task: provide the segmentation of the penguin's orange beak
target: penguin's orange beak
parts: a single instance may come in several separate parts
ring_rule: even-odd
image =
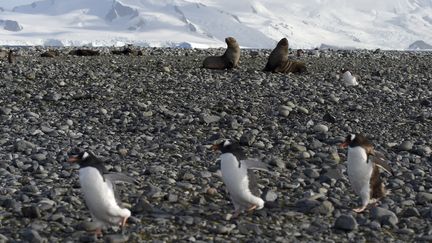
[[[79,161],[79,158],[75,156],[70,156],[72,157],[69,157],[67,161],[71,163],[75,163]]]
[[[213,144],[215,145],[211,145],[213,146],[211,147],[213,151],[217,151],[221,149],[219,148],[222,147],[218,144]]]
[[[348,147],[349,143],[348,145],[348,142],[345,142],[341,144],[340,143],[339,147],[344,148]]]

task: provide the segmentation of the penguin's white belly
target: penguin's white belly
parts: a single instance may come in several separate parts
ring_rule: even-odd
[[[238,204],[238,206],[246,207],[250,207],[251,203],[257,205],[261,208],[263,204],[262,199],[252,194],[249,188],[249,180],[247,176],[247,169],[243,166],[239,168],[237,159],[234,155],[229,153],[221,154],[221,166],[222,178],[228,190],[233,201]]]
[[[80,169],[79,173],[81,189],[84,195],[85,200],[86,204],[94,218],[104,223],[117,224],[121,221],[121,217],[126,217],[124,210],[126,209],[121,209],[117,204],[111,182],[107,180],[104,181],[102,176],[96,168],[92,167],[85,167]]]
[[[367,155],[365,149],[359,146],[348,149],[348,162],[347,171],[350,182],[354,191],[359,195],[362,190],[369,188],[373,167],[373,162],[367,162]]]

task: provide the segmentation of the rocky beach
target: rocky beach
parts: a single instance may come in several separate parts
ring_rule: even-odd
[[[59,48],[53,57],[40,57],[47,47],[16,48],[16,63],[11,64],[3,57],[0,62],[0,242],[432,242],[432,52],[414,52],[371,50],[306,50],[303,56],[297,57],[292,49],[290,59],[306,62],[308,72],[304,74],[283,74],[263,72],[270,50],[242,50],[238,69],[218,71],[199,68],[206,56],[223,54],[224,49],[135,48],[138,52],[122,52],[122,48],[93,48],[101,55],[89,56],[68,55],[73,48]],[[132,176],[138,181],[137,185],[119,185],[122,203],[133,212],[124,231],[113,226],[107,229],[102,239],[97,239],[88,231],[92,228],[91,217],[80,191],[77,166],[66,162],[68,150],[76,147],[91,151],[105,161],[109,170]],[[219,155],[210,149],[211,145],[223,137],[241,141],[249,157],[258,158],[270,165],[270,172],[256,172],[265,205],[264,209],[232,219],[233,208],[222,181],[217,159]],[[382,177],[391,194],[362,213],[354,213],[351,209],[360,205],[358,196],[352,190],[346,174],[346,150],[338,147],[347,135],[360,132],[365,134],[380,152],[386,156],[394,172],[393,176],[383,172]],[[342,69],[348,69],[357,79],[359,86],[346,86],[340,78]]]

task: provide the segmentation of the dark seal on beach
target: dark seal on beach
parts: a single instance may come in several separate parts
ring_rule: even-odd
[[[240,55],[240,48],[235,38],[232,37],[228,37],[224,40],[227,44],[227,49],[223,55],[221,56],[211,56],[206,58],[203,62],[203,68],[214,69],[230,69],[238,66]]]
[[[287,38],[282,38],[278,43],[274,50],[271,52],[266,65],[263,71],[275,72],[286,73],[301,73],[306,71],[306,67],[305,63],[297,61],[292,61],[288,60],[288,46],[289,46]]]
[[[98,56],[100,55],[99,51],[87,49],[75,49],[77,50],[73,50],[69,52],[69,55],[84,56]]]

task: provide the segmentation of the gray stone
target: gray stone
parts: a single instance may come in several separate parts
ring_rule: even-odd
[[[23,207],[22,210],[22,214],[24,217],[31,218],[40,218],[41,216],[41,214],[39,208],[34,206],[29,206],[27,207]]]
[[[332,203],[331,202],[326,200],[327,201],[323,201],[319,206],[312,209],[311,212],[323,215],[331,215],[333,212],[334,211],[334,207]]]
[[[39,153],[34,155],[33,154],[32,159],[39,161],[43,161],[46,160],[46,155],[44,154]]]
[[[240,138],[240,144],[245,145],[251,146],[255,141],[256,139],[256,133],[252,131],[248,131],[244,133],[243,134]]]
[[[269,190],[265,192],[264,195],[264,200],[267,202],[273,202],[277,200],[278,196],[276,192],[271,190]]]
[[[112,234],[108,235],[105,235],[104,238],[106,243],[120,243],[127,242],[129,241],[129,237],[128,235],[120,234]]]
[[[309,114],[308,108],[307,110],[305,107],[301,107],[301,106],[297,108],[299,112],[300,111],[301,113],[308,114]]]
[[[30,142],[23,140],[19,140],[15,142],[15,150],[18,152],[23,152],[27,150],[32,150],[36,148],[36,145]]]
[[[311,156],[309,152],[301,152],[299,156],[299,158],[303,159],[307,159],[311,158]]]
[[[416,196],[416,200],[418,204],[425,204],[432,203],[432,193],[423,192],[419,192]]]
[[[414,146],[413,142],[409,141],[403,141],[399,146],[399,150],[402,151],[408,151],[412,150],[413,146]]]
[[[297,201],[295,205],[298,211],[304,213],[308,213],[312,212],[313,209],[320,206],[321,204],[319,201],[310,199],[302,199],[298,201]]]
[[[307,151],[307,148],[306,147],[302,145],[295,144],[293,145],[292,146],[293,150],[299,152],[303,152]]]
[[[0,115],[10,115],[12,111],[12,109],[5,107],[0,107]]]
[[[286,168],[286,163],[279,157],[274,157],[270,160],[269,164],[273,166],[276,166],[280,168]]]
[[[340,215],[336,220],[334,226],[334,228],[346,231],[352,231],[357,229],[358,225],[356,219],[351,215]]]
[[[315,132],[325,133],[328,132],[329,128],[325,125],[321,124],[316,124],[318,125],[315,125],[313,129],[314,129]]]
[[[203,121],[208,124],[219,122],[219,121],[221,118],[220,116],[212,115],[204,115],[203,117]]]
[[[410,207],[406,209],[402,212],[403,217],[408,217],[406,218],[413,217],[419,217],[420,215],[419,210],[418,212],[417,208],[413,207]]]
[[[371,218],[381,223],[379,224],[386,225],[395,226],[398,222],[398,218],[395,213],[387,209],[380,207],[373,207],[371,211]]]
[[[312,178],[314,179],[319,177],[320,175],[318,171],[314,169],[306,169],[305,168],[304,173],[307,177]]]
[[[23,238],[31,243],[40,243],[47,242],[47,240],[41,237],[37,230],[30,229],[25,229],[23,232],[22,236]]]

